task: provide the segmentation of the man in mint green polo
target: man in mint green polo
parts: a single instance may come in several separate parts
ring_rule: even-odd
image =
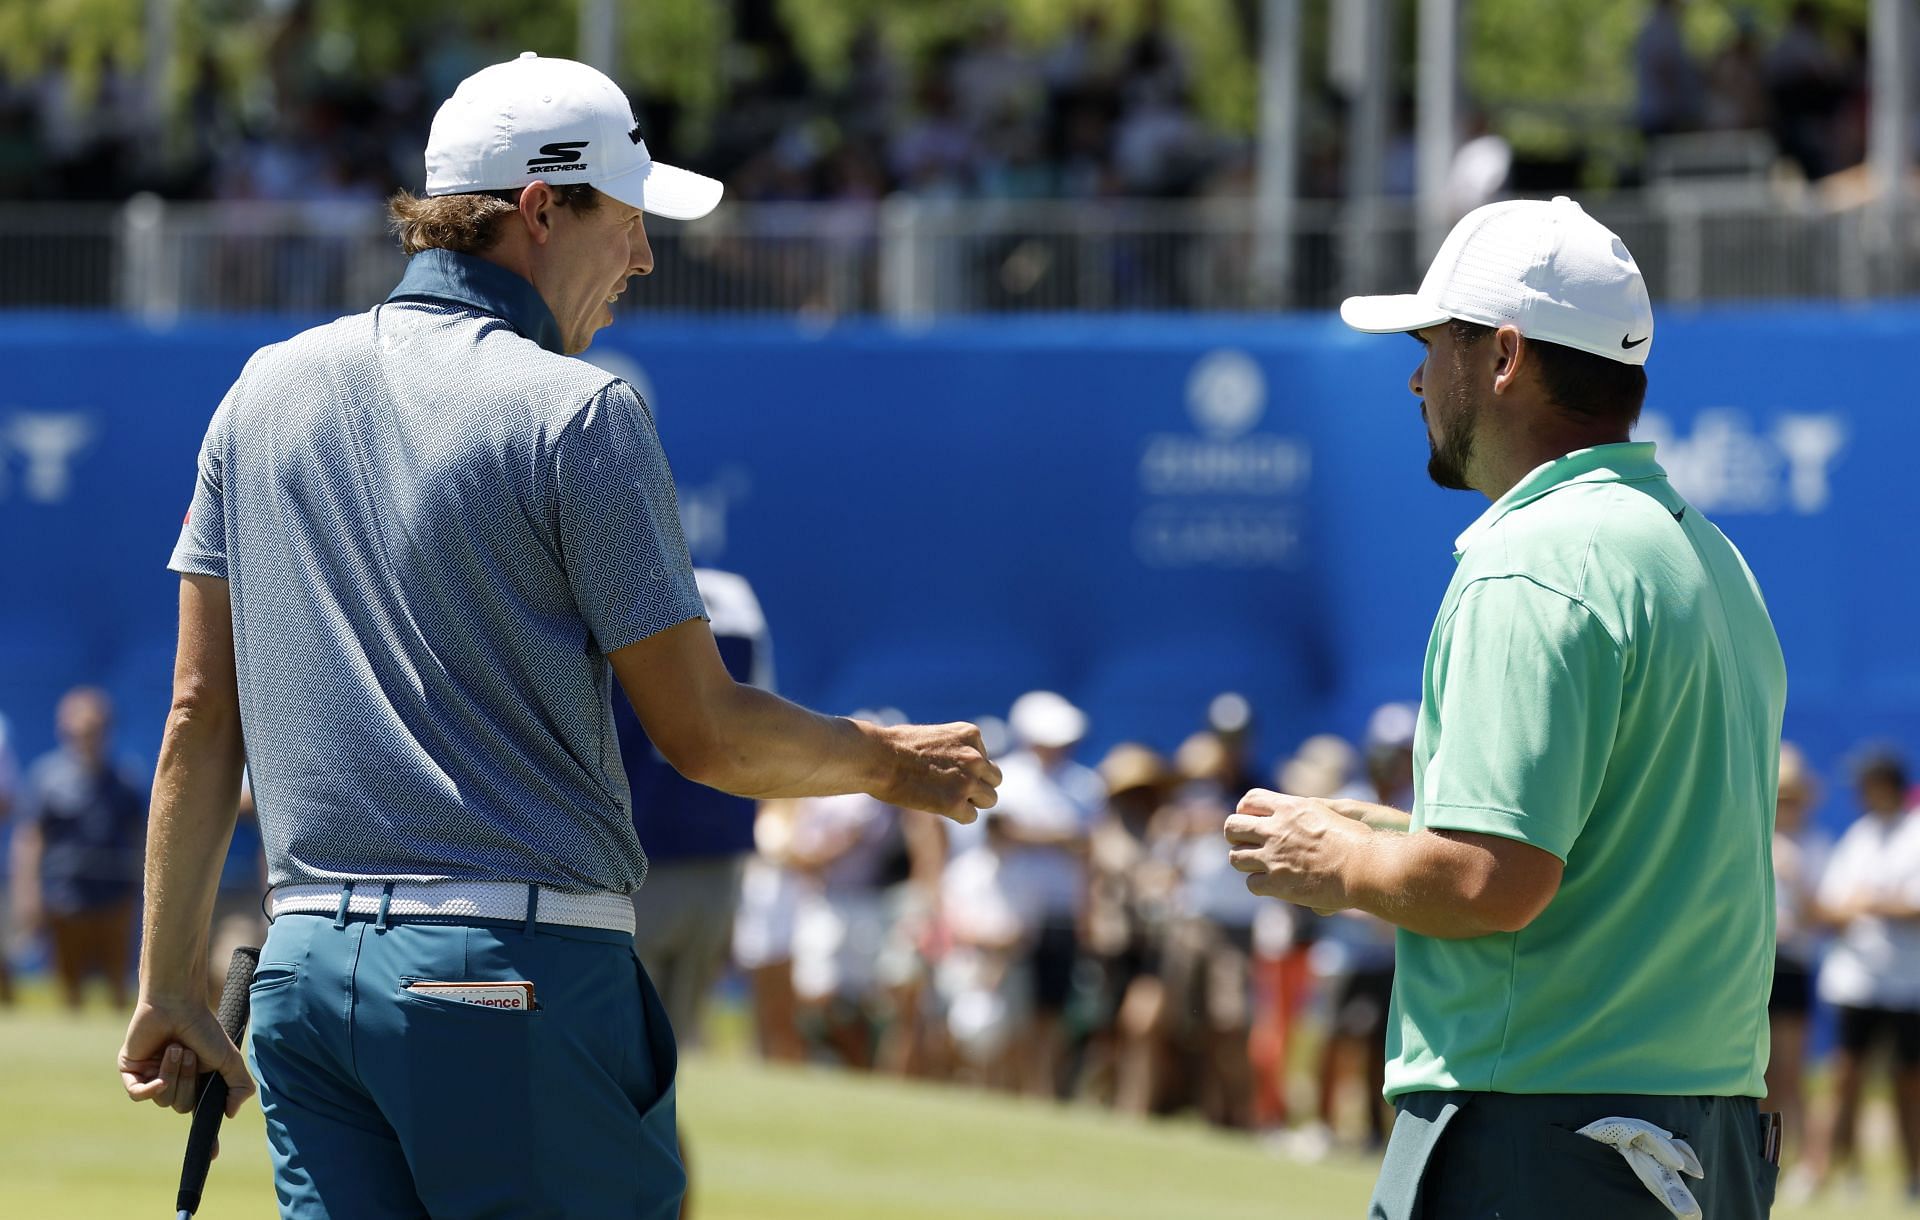
[[[1786,677],[1781,651],[1753,575],[1727,538],[1672,489],[1650,445],[1628,441],[1644,397],[1653,319],[1642,277],[1621,240],[1566,199],[1493,203],[1464,217],[1442,247],[1416,295],[1348,299],[1341,316],[1360,331],[1413,333],[1424,355],[1410,382],[1428,428],[1433,480],[1494,502],[1456,541],[1456,570],[1439,610],[1425,660],[1412,812],[1253,790],[1225,826],[1233,861],[1253,891],[1323,910],[1362,908],[1400,927],[1385,1093],[1400,1110],[1369,1214],[1382,1220],[1750,1218],[1767,1214],[1776,1172],[1762,1096],[1774,935],[1770,835]]]

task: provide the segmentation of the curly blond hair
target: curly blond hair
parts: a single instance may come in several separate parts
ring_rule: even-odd
[[[483,254],[501,239],[503,221],[518,210],[519,191],[508,190],[419,197],[403,189],[388,201],[389,225],[407,256],[435,248],[466,254]],[[572,184],[551,187],[557,199],[576,214],[591,212],[599,206],[600,194],[592,185]]]

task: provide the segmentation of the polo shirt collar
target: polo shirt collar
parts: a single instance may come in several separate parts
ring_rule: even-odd
[[[1651,442],[1623,442],[1577,450],[1536,467],[1494,503],[1455,541],[1455,561],[1507,514],[1562,487],[1580,483],[1617,482],[1624,483],[1666,478],[1666,473],[1654,459],[1655,445]]]
[[[433,247],[411,256],[401,281],[387,301],[418,300],[458,304],[501,319],[519,333],[555,354],[564,354],[558,323],[535,287],[520,275],[485,259]]]

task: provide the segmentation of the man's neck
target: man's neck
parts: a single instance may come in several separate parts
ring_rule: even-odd
[[[527,244],[523,241],[516,241],[508,237],[497,242],[485,251],[477,252],[472,256],[502,268],[532,282],[532,277]]]
[[[1475,487],[1491,501],[1497,501],[1534,470],[1547,463],[1582,450],[1610,444],[1627,443],[1631,438],[1625,430],[1558,427],[1517,435],[1504,455],[1489,455],[1493,460]]]

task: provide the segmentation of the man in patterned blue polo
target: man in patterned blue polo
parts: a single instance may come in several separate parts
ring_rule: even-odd
[[[719,183],[651,160],[625,96],[591,67],[529,54],[466,79],[436,115],[426,154],[427,197],[396,196],[394,225],[412,261],[388,302],[257,352],[213,415],[191,508],[170,565],[182,575],[177,681],[154,790],[140,996],[119,1061],[129,1096],[185,1111],[200,1067],[224,1074],[234,1111],[253,1089],[245,1066],[205,1005],[205,937],[245,762],[269,859],[271,925],[253,987],[253,1053],[283,1216],[673,1216],[685,1185],[674,1140],[674,1044],[660,1002],[632,950],[634,892],[646,876],[609,704],[616,678],[660,753],[691,779],[759,798],[857,792],[966,821],[994,802],[999,776],[971,725],[883,727],[814,714],[731,679],[715,646],[681,534],[672,479],[647,406],[627,383],[577,359],[632,276],[652,269],[642,213],[695,219],[718,202]]]

